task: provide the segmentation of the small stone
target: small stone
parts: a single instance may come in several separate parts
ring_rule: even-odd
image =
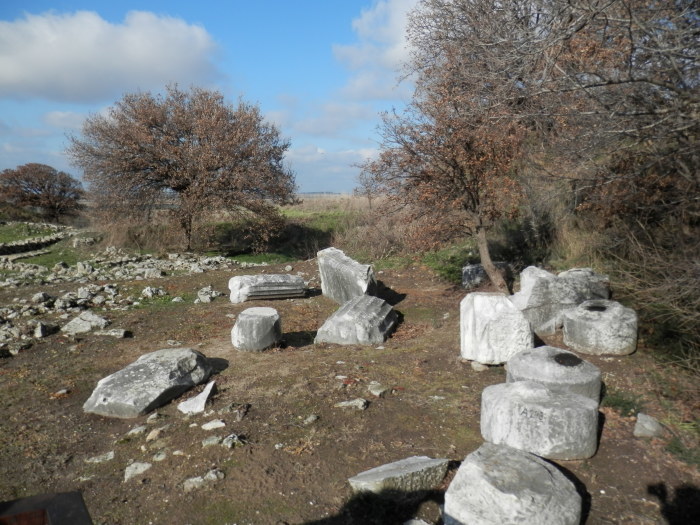
[[[182,297],[178,296],[172,298],[171,302],[180,303],[184,302],[184,300]]]
[[[167,457],[167,453],[164,451],[159,451],[153,456],[152,460],[158,462],[165,460]]]
[[[246,441],[239,436],[235,434],[231,434],[222,440],[221,445],[227,448],[231,449],[237,446],[243,446]]]
[[[293,271],[293,267],[290,265],[286,265],[288,266],[285,266],[284,270],[287,272],[289,272]]]
[[[315,422],[321,418],[317,415],[313,414],[305,418],[303,422],[304,425],[309,425]]]
[[[202,413],[204,411],[206,403],[215,386],[215,381],[209,382],[201,393],[194,397],[178,404],[178,410],[184,414],[191,415]]]
[[[150,463],[139,462],[135,462],[125,468],[124,482],[128,481],[134,477],[138,476],[144,473],[152,467]]]
[[[216,419],[201,425],[202,429],[207,431],[222,428],[226,426],[226,424],[223,420],[219,419]]]
[[[202,447],[206,447],[218,445],[222,443],[223,439],[222,437],[218,436],[211,436],[207,438],[205,438],[202,442]]]
[[[369,383],[367,390],[370,393],[374,396],[380,398],[384,397],[390,389],[382,385],[378,381],[373,381]]]
[[[348,479],[348,481],[354,492],[368,491],[378,493],[390,489],[410,492],[433,489],[441,482],[446,473],[449,461],[445,459],[434,459],[424,456],[414,456],[368,470]]]
[[[476,361],[471,361],[470,365],[473,370],[477,372],[482,372],[488,370],[489,366],[485,364],[480,363]]]
[[[637,418],[634,429],[633,434],[635,437],[654,438],[662,437],[664,433],[664,427],[654,418],[641,412],[637,414]]]
[[[146,426],[142,425],[135,427],[128,431],[126,435],[129,436],[133,436],[142,434],[146,432],[147,428]]]
[[[369,403],[368,401],[362,398],[358,398],[348,401],[340,402],[335,404],[334,407],[347,409],[364,410],[368,407]]]
[[[146,421],[149,424],[154,424],[161,419],[165,418],[164,417],[163,415],[157,412],[152,413],[154,414],[149,415]]]
[[[225,478],[225,473],[219,469],[210,469],[202,478],[206,481],[214,481],[221,480]]]
[[[115,456],[114,450],[108,452],[101,455],[91,457],[84,460],[87,463],[101,463],[113,460]]]
[[[193,490],[197,489],[203,486],[205,482],[202,476],[193,477],[188,479],[184,481],[183,485],[183,489],[185,492],[189,492]]]
[[[146,442],[149,442],[154,441],[160,438],[162,434],[167,427],[166,425],[165,427],[161,427],[153,430],[148,434],[146,438]]]

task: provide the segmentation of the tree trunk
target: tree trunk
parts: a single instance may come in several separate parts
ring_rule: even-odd
[[[485,227],[478,227],[476,235],[477,243],[482,266],[492,282],[500,292],[508,294],[509,290],[502,273],[496,268],[491,258],[488,246]]]

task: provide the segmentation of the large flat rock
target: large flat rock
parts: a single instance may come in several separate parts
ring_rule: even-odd
[[[372,295],[376,294],[377,285],[372,266],[359,263],[347,256],[340,250],[331,247],[318,252],[317,257],[323,295],[328,297],[341,304],[361,295]]]
[[[449,461],[445,459],[434,459],[424,456],[414,456],[368,470],[348,479],[349,484],[355,492],[369,491],[379,493],[383,490],[398,490],[408,492],[431,490],[438,486],[445,476]]]
[[[579,525],[582,512],[582,500],[575,487],[555,466],[530,453],[504,446],[486,443],[465,458],[445,494],[444,525],[522,525],[526,524],[549,525]]]
[[[315,343],[323,342],[349,345],[352,344],[378,344],[384,342],[397,323],[397,314],[386,301],[372,296],[362,295],[350,300],[343,305],[330,317],[324,323],[319,329],[315,339]]]
[[[176,349],[164,349],[145,354],[123,369],[100,380],[92,394],[82,407],[85,412],[111,417],[124,418],[132,418],[145,414],[177,397],[194,386],[207,380],[213,370],[205,355],[188,348]]]

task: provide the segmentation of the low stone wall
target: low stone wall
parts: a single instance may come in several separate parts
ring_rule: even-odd
[[[37,250],[44,248],[58,242],[71,234],[71,230],[63,226],[59,226],[50,224],[24,223],[19,224],[30,224],[39,228],[46,229],[51,229],[57,232],[54,234],[20,240],[7,243],[0,243],[0,255],[7,255]],[[1,224],[18,224],[13,223],[2,222]]]

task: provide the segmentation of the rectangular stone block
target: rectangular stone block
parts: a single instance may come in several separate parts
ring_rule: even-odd
[[[316,343],[324,342],[340,344],[376,344],[384,342],[397,322],[397,314],[386,301],[372,296],[363,295],[354,298],[344,304],[330,317],[324,323],[318,331],[315,339]]]
[[[349,484],[355,492],[367,491],[379,493],[383,490],[397,490],[407,492],[411,492],[434,489],[443,479],[446,473],[448,465],[448,459],[434,459],[424,456],[415,456],[368,470],[348,479]]]
[[[336,248],[328,248],[317,253],[318,263],[322,284],[322,293],[342,305],[353,298],[362,295],[375,295],[377,286],[372,266],[358,263]]]
[[[281,299],[303,297],[306,295],[306,286],[302,277],[288,274],[262,274],[258,275],[235,276],[229,280],[230,298],[232,303],[240,303],[245,301],[267,299]]]

